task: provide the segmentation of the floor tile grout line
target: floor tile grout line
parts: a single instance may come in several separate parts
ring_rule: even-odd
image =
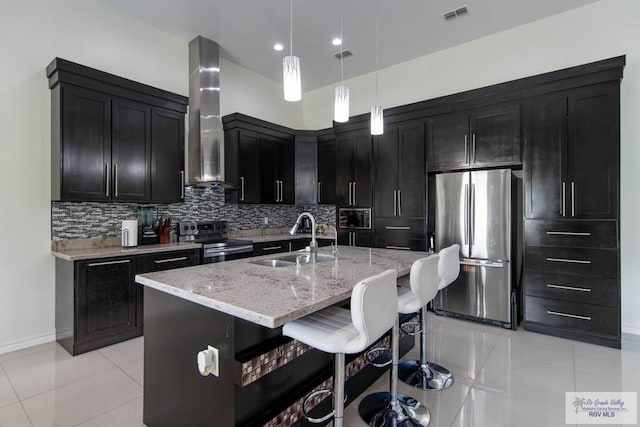
[[[20,397],[15,388],[15,387],[12,382],[2,363],[0,363],[0,372],[2,372],[5,376],[16,398],[16,402],[12,402],[9,404],[11,404],[18,402],[22,402],[21,401]],[[3,407],[8,405],[4,405],[0,407]]]
[[[143,399],[143,396],[140,396],[133,399],[129,401],[123,403],[101,413],[91,417],[83,420],[77,423],[73,424],[73,427],[76,427],[82,424],[111,412],[116,410],[135,401],[139,399]]]
[[[0,355],[0,364],[3,364],[5,362],[21,358],[26,356],[40,353],[51,349],[49,348],[43,348],[38,350],[26,352],[25,354],[21,355],[17,355],[5,359],[5,358],[2,357],[5,356],[9,354],[16,353],[26,350],[30,349],[33,347],[28,347],[26,348],[7,353]],[[44,346],[51,343],[53,343],[56,341],[51,341],[49,342],[40,344],[38,345]]]

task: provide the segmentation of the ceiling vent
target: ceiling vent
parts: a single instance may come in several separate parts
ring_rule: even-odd
[[[334,57],[339,60],[342,58],[347,58],[353,55],[349,50],[344,50],[344,51],[334,54]]]
[[[458,8],[454,10],[444,13],[443,16],[447,21],[449,21],[464,15],[468,14],[468,10],[466,5]]]

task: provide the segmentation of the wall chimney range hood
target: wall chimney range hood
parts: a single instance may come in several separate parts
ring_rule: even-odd
[[[220,112],[219,57],[219,45],[213,41],[197,35],[189,44],[189,117],[188,176],[187,185],[203,187],[236,188],[233,184],[225,181],[224,156],[224,134]]]

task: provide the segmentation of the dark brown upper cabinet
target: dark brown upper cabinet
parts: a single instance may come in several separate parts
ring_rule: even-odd
[[[187,98],[57,58],[47,67],[52,105],[52,200],[79,201],[177,202],[184,198],[184,116],[188,102]]]
[[[223,123],[225,134],[225,179],[237,187],[226,191],[226,199],[229,203],[252,204],[295,204],[294,130],[238,113],[234,113],[223,118]]]
[[[374,162],[375,166],[374,215],[378,217],[398,217],[407,218],[426,217],[426,196],[425,125],[423,121],[412,123],[388,126],[383,135],[374,138]]]
[[[618,210],[619,156],[619,88],[617,84],[602,84],[535,98],[525,101],[524,108],[525,160],[524,165],[525,189],[525,217],[532,218],[616,219]]]
[[[430,171],[439,171],[492,166],[517,165],[521,163],[520,154],[521,137],[520,139],[520,103],[508,103],[479,108],[466,112],[451,113],[435,116],[428,120],[428,162]]]
[[[336,205],[341,206],[350,206],[371,207],[372,203],[372,139],[369,128],[340,133],[336,135]]]

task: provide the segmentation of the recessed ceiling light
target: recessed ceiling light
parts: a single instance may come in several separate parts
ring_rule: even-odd
[[[342,40],[341,39],[336,37],[332,40],[332,44],[335,46],[338,46],[342,44]]]
[[[280,43],[276,43],[273,48],[274,48],[274,50],[278,51],[282,51],[284,48],[284,46]]]

